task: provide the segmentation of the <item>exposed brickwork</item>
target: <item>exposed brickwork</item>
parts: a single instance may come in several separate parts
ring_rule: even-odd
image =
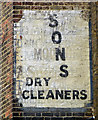
[[[90,9],[91,7],[89,3],[74,3],[58,2],[28,2],[30,3],[26,2],[15,2],[13,7],[14,11],[13,10],[14,16],[14,22],[18,22],[22,17],[22,12],[24,9],[35,10],[82,10],[83,14],[82,15],[83,19],[88,20],[89,20],[89,15]],[[69,118],[70,120],[73,115],[73,118],[71,119],[75,119],[76,118],[80,120],[80,119],[82,120],[84,118],[86,120],[86,118],[91,117],[91,119],[93,115],[92,114],[92,108],[91,111],[88,107],[88,111],[84,113],[76,112],[72,113],[74,112],[61,112],[63,111],[55,112],[49,112],[51,111],[43,112],[45,111],[41,112],[37,112],[29,113],[31,112],[26,113],[23,111],[21,111],[22,106],[18,104],[16,99],[16,104],[14,101],[14,119],[25,119],[23,118],[33,120],[33,119],[36,120],[49,120],[47,119],[52,120],[68,120],[67,116],[68,117],[71,117]]]
[[[92,73],[93,71],[93,92],[94,94],[93,99],[95,112],[96,120],[98,119],[98,2],[96,3],[92,3],[91,6],[91,15],[92,29],[92,58],[93,64],[92,65],[93,69]]]
[[[0,63],[0,70],[3,72],[0,72],[0,96],[1,94],[0,99],[1,106],[0,104],[1,114],[1,119],[7,118],[10,119],[12,118],[12,98],[13,82],[13,19],[12,21],[13,16],[12,7],[13,9],[12,3],[2,3],[1,5],[2,7],[1,12],[2,16],[1,23],[2,21],[1,25],[2,31],[1,36],[0,47],[1,51],[0,51],[1,56]]]
[[[0,100],[1,117],[0,119],[2,120],[5,118],[11,119],[12,117],[12,103],[13,77],[13,22],[18,22],[22,17],[22,12],[24,9],[37,10],[54,10],[54,9],[58,10],[62,9],[63,10],[82,10],[83,12],[83,16],[81,16],[85,19],[88,19],[90,10],[91,10],[92,33],[92,47],[93,53],[92,51],[93,70],[93,80],[94,88],[93,86],[94,100],[94,105],[95,115],[97,116],[98,114],[98,93],[97,95],[98,85],[97,81],[98,79],[98,49],[97,51],[98,44],[96,31],[97,31],[98,24],[98,20],[97,16],[98,12],[96,12],[98,7],[97,8],[98,3],[91,3],[93,4],[88,3],[78,2],[79,3],[63,2],[16,2],[12,3],[2,3],[2,17],[1,22],[2,22],[0,30],[0,36],[2,40],[0,42],[0,71],[3,71],[1,72],[0,73],[0,95],[1,93]],[[19,119],[20,120],[86,120],[86,118],[94,116],[92,114],[92,108],[91,111],[88,107],[88,111],[84,113],[76,112],[70,112],[68,113],[63,111],[57,112],[49,112],[51,111],[43,112],[36,112],[28,113],[21,110],[22,107],[21,104],[19,104],[17,99],[14,99],[13,102],[13,119],[15,120]],[[96,117],[96,119],[97,120],[98,118]],[[12,12],[13,10],[13,14]]]
[[[90,8],[90,7],[89,3],[77,2],[78,3],[72,2],[74,3],[66,2],[14,2],[14,7],[13,5],[14,11],[14,19],[15,17],[14,22],[18,22],[22,16],[22,12],[20,12],[24,9],[37,10],[78,10],[76,9],[81,10],[86,10],[86,12],[89,12]]]

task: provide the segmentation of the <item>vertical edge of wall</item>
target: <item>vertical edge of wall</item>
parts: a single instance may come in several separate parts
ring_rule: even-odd
[[[13,107],[12,104],[13,98],[12,94],[13,90],[13,3],[9,2],[1,2],[1,16],[0,21],[1,25],[0,38],[0,72],[1,70],[0,75],[0,120],[11,120],[13,116],[12,111]]]
[[[2,58],[1,45],[1,37],[2,33],[1,22],[1,12],[2,6],[0,1],[0,62]],[[1,107],[0,109],[0,120],[1,118]],[[2,70],[1,69],[1,63],[0,66],[0,74]],[[1,97],[1,89],[0,91],[0,99]],[[1,98],[0,100],[0,107],[1,105]],[[0,90],[1,88],[1,82],[0,83]],[[0,81],[1,81],[1,77],[0,76]]]
[[[97,11],[98,7],[98,2],[92,2],[91,5],[91,16],[92,30],[92,65],[93,71],[92,69],[93,77],[93,99],[94,111],[96,118],[96,120],[98,119],[98,92],[97,94],[98,90],[97,92],[98,88],[98,43],[97,36],[98,22],[98,17],[97,19],[98,13],[98,9]]]

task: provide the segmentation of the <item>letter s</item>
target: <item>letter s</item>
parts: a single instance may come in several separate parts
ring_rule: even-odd
[[[62,73],[58,74],[62,77],[67,77],[68,75],[68,71],[64,68],[68,68],[68,66],[66,65],[61,65],[60,68],[61,71],[65,73]]]
[[[58,21],[54,19],[52,15],[51,16],[50,14],[49,19],[52,23],[49,24],[50,27],[54,27],[58,26]]]
[[[80,93],[82,96],[80,98],[83,100],[87,99],[87,91],[85,90],[81,90]]]

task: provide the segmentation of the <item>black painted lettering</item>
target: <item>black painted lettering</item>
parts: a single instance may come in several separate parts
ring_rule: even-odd
[[[71,99],[70,95],[71,91],[72,90],[65,90],[65,99]]]
[[[53,32],[52,36],[52,40],[54,44],[60,44],[61,42],[62,36],[61,38],[61,33],[58,31],[54,31],[56,32]],[[56,40],[56,38],[57,38],[57,39]]]
[[[41,81],[41,79],[39,78],[35,78],[35,86],[42,86]]]
[[[45,81],[45,85],[48,86],[48,83],[51,78],[50,77],[48,78],[43,78]]]
[[[44,99],[43,92],[44,94],[44,90],[38,90],[38,99]]]
[[[52,23],[49,24],[50,27],[54,27],[53,28],[58,26],[58,21],[56,19],[55,20],[51,14],[49,17],[49,19]]]
[[[28,99],[29,97],[30,96],[26,94],[29,94],[29,91],[28,90],[24,90],[22,95],[24,99]]]
[[[33,84],[33,79],[31,77],[27,77],[26,80],[26,86],[32,86]]]
[[[66,65],[61,65],[60,68],[61,71],[65,73],[60,73],[60,76],[63,77],[67,77],[68,75],[68,71],[65,69],[69,67]]]
[[[47,95],[46,98],[47,99],[51,98],[54,99],[54,95],[52,91],[53,90],[49,90]]]
[[[60,99],[58,98],[63,99],[63,90],[59,91],[60,90],[56,90],[56,99]]]
[[[37,97],[33,95],[33,90],[31,90],[31,99],[37,99]]]
[[[79,99],[79,91],[77,90],[73,90],[73,99]]]
[[[86,90],[82,90],[81,92],[80,90],[80,94],[83,96],[79,97],[83,100],[87,99],[87,91]]]
[[[59,48],[55,48],[56,52],[56,61],[60,60],[59,59],[59,55],[60,57],[64,62],[65,60],[65,48],[62,48],[62,52]]]

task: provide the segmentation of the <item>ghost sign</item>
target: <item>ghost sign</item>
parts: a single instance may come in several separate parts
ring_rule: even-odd
[[[22,18],[19,22],[14,24],[14,49],[16,53],[16,58],[15,67],[16,71],[15,75],[16,83],[16,92],[15,94],[18,99],[21,104],[22,102],[23,107],[47,107],[64,108],[68,108],[83,107],[90,101],[91,97],[90,71],[90,61],[89,32],[89,22],[83,19],[81,15],[81,10],[53,10],[51,11],[47,10],[41,11],[35,10],[24,10]]]

